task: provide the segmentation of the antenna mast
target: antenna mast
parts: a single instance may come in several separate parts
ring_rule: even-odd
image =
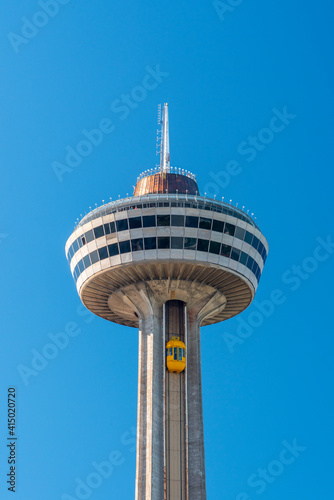
[[[166,102],[163,107],[162,113],[161,124],[162,127],[161,132],[161,136],[160,159],[160,173],[162,174],[166,173],[170,173],[170,162],[169,139],[169,128],[168,109],[168,105]]]

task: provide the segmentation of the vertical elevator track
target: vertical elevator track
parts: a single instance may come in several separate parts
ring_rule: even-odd
[[[187,367],[182,373],[170,373],[167,369],[165,356],[165,385],[164,383],[165,418],[165,500],[187,500],[186,491],[187,493],[186,447],[187,443],[186,428],[186,373]],[[182,342],[186,343],[185,305],[182,301],[172,300],[165,303],[165,340],[166,344],[173,336],[179,337]]]

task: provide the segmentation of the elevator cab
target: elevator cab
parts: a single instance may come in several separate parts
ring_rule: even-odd
[[[186,356],[185,358],[186,351],[186,347],[184,343],[180,341],[179,337],[172,337],[166,345],[166,362],[168,371],[178,373],[182,372],[186,366]]]

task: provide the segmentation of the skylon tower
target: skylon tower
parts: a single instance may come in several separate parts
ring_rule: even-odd
[[[137,424],[137,455],[135,500],[206,500],[200,345],[200,326],[209,325],[226,320],[242,312],[253,300],[268,252],[267,242],[252,218],[238,208],[226,203],[200,196],[195,176],[188,171],[170,166],[168,108],[166,103],[159,112],[160,165],[154,169],[147,170],[138,177],[133,196],[108,203],[93,210],[80,221],[66,243],[66,254],[80,298],[85,306],[95,314],[107,320],[139,329],[138,417]]]

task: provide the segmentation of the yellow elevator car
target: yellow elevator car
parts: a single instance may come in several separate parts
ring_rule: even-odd
[[[167,368],[169,372],[174,372],[178,373],[182,372],[185,368],[186,364],[185,352],[186,348],[185,344],[179,340],[179,337],[172,337],[170,341],[166,345],[166,352]]]

